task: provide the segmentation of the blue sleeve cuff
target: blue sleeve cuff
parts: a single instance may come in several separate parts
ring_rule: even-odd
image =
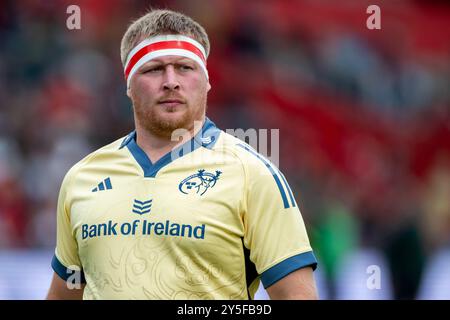
[[[60,262],[56,256],[55,254],[52,259],[51,265],[56,274],[62,279],[66,281],[67,281],[70,276],[74,274],[76,271],[66,267]],[[80,276],[81,283],[86,283],[84,273],[81,269],[81,278]]]
[[[262,273],[261,278],[264,288],[268,287],[294,271],[298,269],[310,266],[315,270],[317,266],[317,261],[312,251],[309,251],[304,253],[296,255],[286,259],[267,270]]]

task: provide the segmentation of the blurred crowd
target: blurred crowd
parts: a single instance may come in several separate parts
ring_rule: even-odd
[[[450,245],[450,6],[443,1],[380,1],[382,30],[367,30],[366,25],[368,1],[240,1],[236,0],[192,1],[128,1],[122,0],[24,1],[1,1],[0,17],[0,249],[50,248],[55,245],[55,208],[60,184],[65,173],[73,164],[95,149],[125,135],[133,129],[131,104],[126,95],[119,50],[121,38],[131,20],[150,7],[180,10],[192,16],[206,27],[212,46],[208,66],[212,87],[208,102],[208,116],[221,128],[280,128],[280,166],[288,179],[299,203],[331,297],[335,296],[340,271],[350,255],[362,249],[376,250],[383,258],[389,271],[394,298],[414,298],[432,256]],[[68,30],[66,7],[77,3],[81,10],[81,30]]]

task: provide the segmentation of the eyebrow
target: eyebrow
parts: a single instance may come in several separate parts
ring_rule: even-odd
[[[194,61],[188,58],[184,57],[180,57],[176,60],[169,63],[175,63],[190,62],[194,62]],[[153,59],[144,64],[145,65],[153,63],[151,62],[158,64],[165,64],[167,63],[158,58],[154,58],[156,59]]]

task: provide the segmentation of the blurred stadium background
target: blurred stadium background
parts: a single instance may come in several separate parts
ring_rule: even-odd
[[[450,299],[450,5],[448,1],[330,1],[308,0],[289,1],[191,0],[187,1],[63,0],[0,1],[0,299],[43,299],[46,293],[52,272],[50,262],[55,243],[55,207],[60,183],[69,167],[93,150],[128,133],[133,126],[130,102],[126,96],[119,51],[120,40],[130,21],[151,6],[179,10],[190,15],[203,24],[209,33],[212,49],[208,64],[213,89],[209,97],[209,116],[222,128],[280,128],[280,167],[286,174],[300,204],[320,266],[315,274],[321,299]],[[81,7],[81,30],[68,31],[66,9],[71,3]],[[381,7],[381,30],[368,30],[366,7],[375,3]],[[381,289],[369,289],[366,284],[370,265],[378,266],[381,273]],[[266,298],[263,290],[257,297]]]

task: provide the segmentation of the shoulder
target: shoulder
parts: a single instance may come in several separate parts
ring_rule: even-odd
[[[122,142],[129,136],[124,136],[107,145],[104,146],[92,152],[76,163],[68,170],[65,176],[62,184],[62,188],[68,188],[73,182],[81,172],[87,172],[96,168],[105,168],[109,164],[116,158],[122,156],[123,152],[121,148]]]
[[[222,153],[233,158],[240,163],[248,175],[252,176],[255,178],[266,176],[271,176],[278,170],[274,164],[265,156],[261,154],[250,145],[238,138],[234,136],[222,131],[218,143],[214,146],[214,150]]]
[[[225,133],[221,142],[218,147],[229,150],[240,162],[243,168],[246,181],[247,190],[259,199],[263,195],[268,193],[274,195],[279,194],[280,205],[287,208],[296,206],[292,191],[285,177],[278,167],[265,156],[260,153],[251,146],[243,141],[235,137]]]

